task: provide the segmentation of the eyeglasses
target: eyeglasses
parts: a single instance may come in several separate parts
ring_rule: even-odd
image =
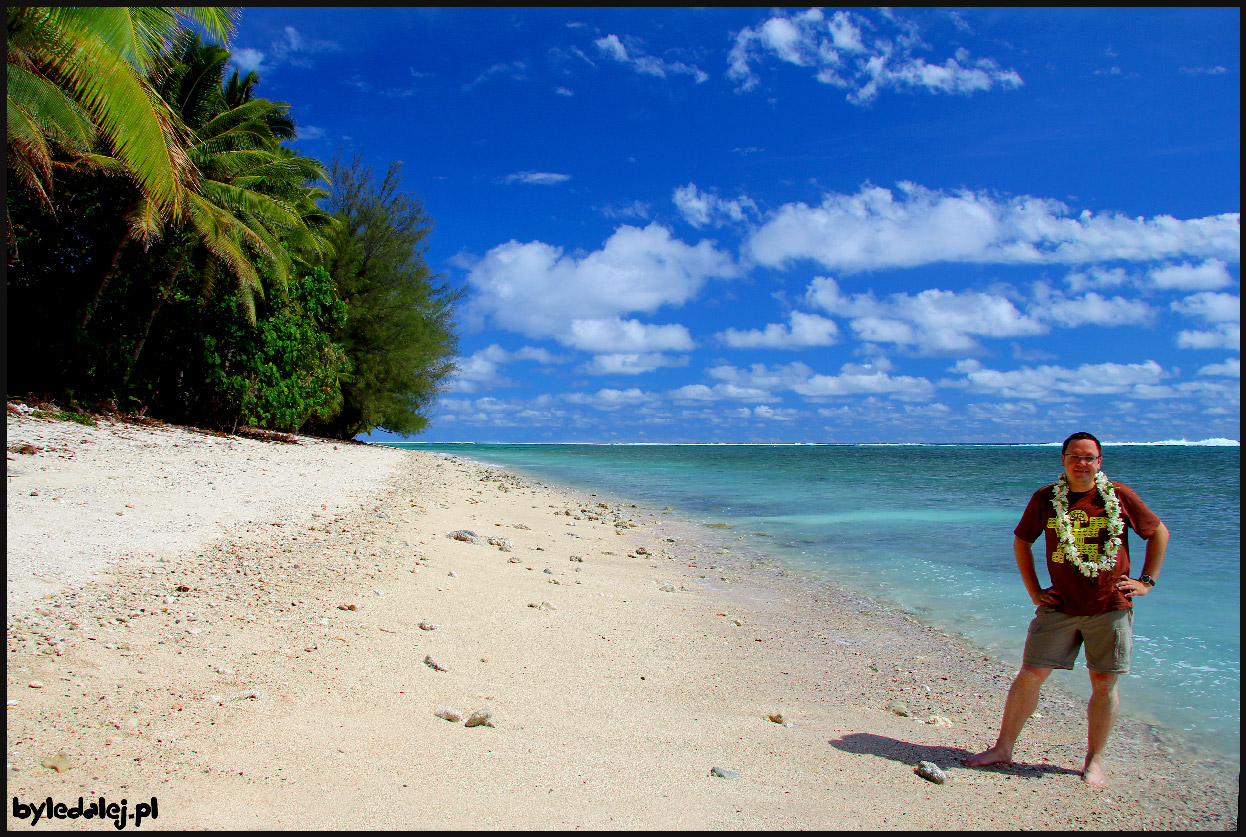
[[[1073,464],[1092,464],[1100,460],[1102,456],[1081,456],[1069,455],[1065,454],[1064,458]]]

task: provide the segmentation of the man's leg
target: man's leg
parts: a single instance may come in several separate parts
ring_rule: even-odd
[[[1005,706],[1000,734],[994,746],[988,750],[965,759],[965,765],[972,767],[1011,762],[1013,747],[1024,726],[1037,707],[1041,686],[1052,670],[1024,664],[1021,668],[1009,691]]]
[[[1101,788],[1106,786],[1106,774],[1102,762],[1102,756],[1119,710],[1119,697],[1117,689],[1118,675],[1111,673],[1103,673],[1090,671],[1092,694],[1088,704],[1088,747],[1082,776],[1084,781],[1092,787]]]

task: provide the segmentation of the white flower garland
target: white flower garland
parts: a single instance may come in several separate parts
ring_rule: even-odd
[[[1114,567],[1117,554],[1122,543],[1121,536],[1124,531],[1124,524],[1121,518],[1121,508],[1113,486],[1102,471],[1096,473],[1095,484],[1104,501],[1111,535],[1105,547],[1104,553],[1098,561],[1083,560],[1077,549],[1072,523],[1069,517],[1067,496],[1069,488],[1067,475],[1063,474],[1055,485],[1052,505],[1055,511],[1055,528],[1068,560],[1072,562],[1085,577],[1097,577],[1099,572],[1110,572]]]

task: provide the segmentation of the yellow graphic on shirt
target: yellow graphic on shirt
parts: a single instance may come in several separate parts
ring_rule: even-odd
[[[1076,509],[1069,512],[1069,517],[1076,546],[1080,555],[1087,560],[1097,560],[1100,554],[1100,544],[1096,542],[1087,542],[1097,537],[1101,531],[1109,526],[1109,520],[1104,517],[1089,517],[1085,511]],[[1064,563],[1067,559],[1064,545],[1062,543],[1051,556],[1051,561],[1055,563]],[[1046,528],[1055,529],[1055,518],[1048,518]]]

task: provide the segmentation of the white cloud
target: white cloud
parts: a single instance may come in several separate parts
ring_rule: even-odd
[[[496,63],[480,73],[472,82],[463,85],[462,90],[465,92],[470,90],[490,79],[497,77],[505,77],[517,81],[527,80],[527,66],[525,62],[516,60],[511,62],[502,62]]]
[[[240,48],[232,51],[230,57],[232,63],[240,72],[240,76],[252,71],[263,74],[269,69],[263,63],[266,55],[263,51],[252,48]]]
[[[837,375],[819,374],[805,364],[798,362],[772,368],[761,364],[754,364],[746,370],[727,365],[720,365],[709,370],[710,376],[725,382],[709,390],[687,391],[684,397],[732,397],[730,387],[735,387],[734,392],[746,393],[756,400],[780,390],[790,390],[806,397],[821,398],[861,395],[886,395],[903,400],[927,400],[934,394],[934,385],[925,378],[889,375],[887,363],[845,364]]]
[[[657,325],[642,323],[636,319],[609,318],[575,319],[570,322],[568,333],[559,338],[571,348],[592,352],[685,351],[694,348],[694,343],[686,328],[679,324]]]
[[[746,27],[737,34],[729,56],[728,77],[737,82],[741,91],[753,90],[760,82],[754,68],[771,55],[786,63],[813,70],[815,80],[846,90],[849,103],[868,104],[886,89],[965,95],[998,87],[1015,89],[1024,83],[1017,71],[1003,68],[990,58],[974,59],[962,48],[939,65],[913,54],[915,49],[923,45],[913,26],[899,21],[894,14],[881,14],[884,23],[900,29],[892,38],[874,34],[881,29],[859,13],[838,10],[828,19],[819,8],[787,16],[782,11],[755,27]]]
[[[604,205],[594,208],[605,217],[613,219],[628,219],[647,220],[650,216],[650,205],[646,202],[635,200],[629,203]]]
[[[523,171],[509,175],[503,178],[503,182],[509,184],[517,183],[535,185],[557,185],[572,179],[570,175],[546,172]]]
[[[494,247],[473,265],[467,278],[475,294],[467,307],[472,315],[488,319],[497,326],[534,337],[552,337],[564,343],[599,353],[641,351],[684,350],[692,344],[683,326],[644,326],[634,320],[623,322],[621,315],[636,312],[652,313],[664,305],[679,306],[693,298],[709,278],[735,276],[737,269],[730,259],[706,240],[692,246],[673,238],[666,228],[652,223],[644,228],[621,225],[600,249],[587,254],[570,255],[555,246],[537,241],[522,244],[514,240]]]
[[[506,351],[495,343],[466,357],[455,359],[456,372],[450,384],[450,392],[472,393],[513,386],[517,383],[501,374],[501,366],[518,361],[533,361],[547,366],[564,360],[545,349],[537,347],[526,347],[513,351]]]
[[[1179,348],[1198,349],[1219,349],[1240,350],[1240,325],[1236,323],[1222,323],[1213,330],[1209,331],[1182,330],[1176,335],[1175,342]]]
[[[690,183],[685,186],[676,188],[671,198],[686,221],[695,227],[701,228],[712,223],[721,224],[726,222],[741,223],[758,214],[757,206],[750,198],[743,196],[735,200],[727,200],[720,198],[712,192],[701,192],[694,184]]]
[[[1190,317],[1200,318],[1209,322],[1218,323],[1240,322],[1240,296],[1226,293],[1202,292],[1171,303],[1172,310]]]
[[[1229,358],[1224,363],[1207,365],[1199,369],[1197,375],[1223,376],[1240,378],[1240,358]]]
[[[1170,389],[1159,384],[1166,374],[1156,361],[1149,360],[1136,364],[1103,363],[1099,364],[1084,364],[1076,368],[1070,368],[1048,365],[1025,367],[1010,371],[1000,371],[987,368],[977,360],[969,359],[956,362],[952,370],[963,374],[971,390],[990,393],[1003,398],[1043,399],[1059,393],[1075,396],[1121,395],[1140,398],[1155,398],[1173,394]]]
[[[593,394],[579,393],[569,393],[563,396],[564,400],[569,403],[587,406],[600,410],[611,411],[626,407],[633,407],[642,406],[653,402],[657,399],[653,394],[643,391],[638,388],[631,388],[624,390],[609,388],[604,388]]]
[[[712,387],[702,384],[688,385],[672,391],[667,394],[673,401],[718,401],[771,402],[780,401],[779,397],[763,388],[743,386],[736,383],[727,382],[717,384]]]
[[[1122,268],[1113,268],[1091,267],[1085,270],[1079,270],[1073,271],[1066,275],[1065,282],[1073,292],[1083,291],[1089,288],[1101,288],[1118,287],[1134,282],[1134,277]]]
[[[852,329],[860,339],[877,343],[888,343],[915,347],[919,352],[936,354],[965,352],[978,348],[977,337],[1005,337],[1040,334],[1048,330],[1040,321],[1017,310],[1011,301],[1001,296],[979,292],[955,292],[929,288],[914,295],[898,293],[879,301],[870,293],[845,296],[831,277],[818,277],[809,285],[806,300],[834,315],[850,317]]]
[[[1116,296],[1107,298],[1095,292],[1072,298],[1048,293],[1044,285],[1039,284],[1038,298],[1032,310],[1034,317],[1068,327],[1076,327],[1088,325],[1117,326],[1148,323],[1154,315],[1153,309],[1143,301]]]
[[[266,50],[249,47],[241,47],[233,49],[230,56],[230,64],[238,69],[242,75],[253,70],[262,76],[280,66],[290,65],[305,69],[312,69],[315,65],[310,56],[337,51],[341,48],[336,42],[326,40],[306,38],[293,27],[288,26],[283,29],[282,36],[272,41]]]
[[[587,374],[598,375],[636,375],[650,372],[663,367],[680,367],[687,366],[689,362],[688,356],[673,356],[657,352],[646,353],[613,353],[596,355],[589,361],[578,368]]]
[[[817,315],[792,310],[787,324],[769,324],[762,330],[739,330],[732,328],[718,334],[718,338],[733,348],[756,348],[797,349],[815,346],[827,346],[835,343],[838,335],[838,328],[834,321]]]
[[[893,376],[884,371],[858,368],[845,368],[839,375],[814,375],[805,382],[792,387],[798,394],[820,398],[868,394],[873,395],[887,395],[904,400],[926,400],[934,396],[934,385],[925,378],[909,376]]]
[[[1233,280],[1224,262],[1217,259],[1210,259],[1198,265],[1186,263],[1153,269],[1148,274],[1148,278],[1158,287],[1166,289],[1195,290],[1214,290],[1231,284]]]
[[[615,61],[629,66],[637,73],[663,78],[673,74],[691,75],[698,85],[708,80],[708,75],[696,66],[677,61],[670,62],[645,54],[634,45],[629,49],[614,33],[595,40],[595,44],[602,55]]]
[[[1089,264],[1119,260],[1148,261],[1182,256],[1240,261],[1240,217],[1238,212],[1183,221],[1164,215],[1149,219],[1086,211],[1075,216],[1059,201],[1025,196],[1003,200],[966,190],[948,194],[905,182],[898,184],[899,196],[887,189],[865,185],[857,194],[827,193],[818,207],[797,203],[783,205],[750,235],[744,250],[754,261],[767,266],[782,266],[793,260],[811,259],[827,267],[851,271],[914,266],[942,262],[1014,264]]]

